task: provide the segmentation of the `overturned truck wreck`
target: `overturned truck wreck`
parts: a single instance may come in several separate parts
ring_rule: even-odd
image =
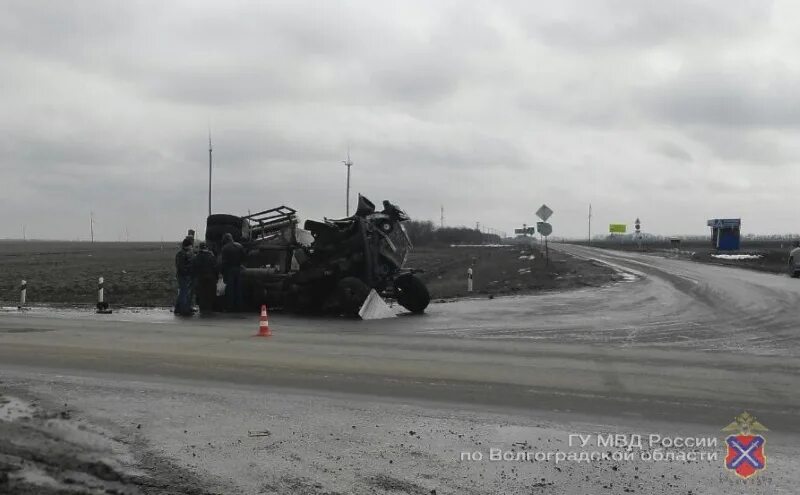
[[[207,218],[206,241],[214,253],[219,256],[224,234],[229,233],[245,247],[246,255],[243,283],[245,306],[255,308],[263,304],[293,312],[356,315],[373,288],[383,297],[392,298],[411,312],[419,313],[425,310],[431,300],[426,286],[415,274],[415,270],[404,267],[411,243],[401,222],[410,219],[405,212],[388,201],[383,201],[383,211],[376,211],[374,204],[360,194],[358,208],[354,215],[344,219],[316,221],[306,220],[303,230],[299,228],[296,210],[282,206],[242,217],[223,214],[212,214]]]

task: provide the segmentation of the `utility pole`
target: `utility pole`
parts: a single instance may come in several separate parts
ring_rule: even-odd
[[[444,228],[444,208],[442,204],[440,211],[440,228]]]
[[[25,241],[27,240],[26,235],[26,225],[24,224],[22,225],[23,241]]]
[[[94,241],[94,237],[93,228],[94,223],[93,212],[90,211],[90,235],[91,243],[95,242]]]
[[[588,245],[591,245],[591,228],[592,208],[591,203],[589,204],[588,223]]]
[[[211,216],[212,206],[212,145],[211,141],[210,128],[209,129],[209,150],[208,148],[209,156],[209,160],[208,183],[208,215]]]
[[[350,215],[350,187],[351,167],[353,164],[350,158],[350,151],[348,146],[347,160],[341,162],[347,167],[346,192],[346,216],[349,217]]]

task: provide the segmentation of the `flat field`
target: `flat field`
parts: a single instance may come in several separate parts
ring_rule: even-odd
[[[28,281],[27,299],[30,304],[89,305],[96,303],[97,277],[105,277],[105,298],[114,306],[168,307],[173,304],[177,286],[174,273],[174,257],[177,245],[133,242],[99,243],[56,241],[0,241],[0,300],[5,305],[17,305],[20,280]],[[467,267],[474,266],[474,295],[487,296],[601,285],[613,280],[614,272],[607,267],[550,250],[550,263],[546,264],[538,248],[504,247],[443,247],[420,248],[411,253],[407,266],[423,269],[421,276],[426,282],[434,300],[467,296]]]

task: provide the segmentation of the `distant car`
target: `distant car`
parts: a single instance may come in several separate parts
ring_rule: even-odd
[[[795,278],[800,277],[800,247],[795,247],[790,253],[788,261],[788,272],[791,277]]]

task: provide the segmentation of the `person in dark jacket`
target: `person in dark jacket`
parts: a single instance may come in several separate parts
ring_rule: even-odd
[[[208,248],[206,242],[199,242],[199,250],[193,261],[193,269],[196,286],[196,290],[197,302],[201,313],[213,311],[214,303],[216,296],[216,285],[218,278],[217,263],[215,255]]]
[[[193,275],[192,263],[193,259],[192,246],[192,240],[188,237],[183,240],[181,246],[181,250],[176,253],[175,259],[176,275],[179,289],[174,311],[177,314],[188,316],[192,314],[190,295]]]
[[[243,264],[245,260],[245,251],[243,247],[240,243],[234,241],[231,233],[227,233],[223,236],[221,254],[221,268],[225,285],[226,307],[227,311],[237,311],[242,309],[243,301],[241,273]]]

